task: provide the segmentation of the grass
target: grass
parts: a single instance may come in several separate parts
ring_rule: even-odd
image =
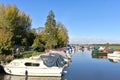
[[[116,50],[120,50],[120,46],[111,46],[109,47]]]
[[[104,57],[104,59],[106,55],[107,57],[107,53],[92,53],[92,58],[100,58]]]
[[[120,50],[120,45],[109,45],[109,48],[116,50]],[[103,45],[101,46],[105,47],[107,46]]]

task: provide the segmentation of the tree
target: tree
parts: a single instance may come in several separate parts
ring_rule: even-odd
[[[45,47],[45,39],[44,41],[45,37],[44,32],[40,32],[42,33],[39,33],[36,37],[32,46],[33,50],[40,51],[44,51],[45,49],[44,45]]]
[[[31,20],[29,16],[30,15],[26,15],[23,11],[21,11],[16,7],[16,5],[13,5],[11,6],[7,4],[5,7],[4,4],[0,4],[0,44],[2,44],[2,45],[1,47],[0,45],[1,53],[8,52],[10,53],[12,47],[16,44],[21,44],[19,45],[25,44],[26,44],[26,43],[28,39],[25,39],[28,37],[26,37],[28,32],[30,29],[31,24]],[[3,45],[4,44],[6,45]]]
[[[42,51],[46,48],[47,49],[57,48],[60,47],[67,46],[69,37],[68,36],[68,32],[64,25],[62,23],[58,23],[56,24],[55,16],[52,10],[49,12],[49,16],[48,14],[47,19],[45,23],[45,28],[41,27],[40,27],[36,29],[37,35],[32,46],[34,50],[38,50]]]
[[[31,46],[33,44],[35,37],[36,39],[37,34],[34,28],[30,30],[27,32],[27,38],[26,36],[27,41],[26,39],[27,43],[26,41],[27,45],[27,46]]]
[[[8,50],[12,50],[11,49],[12,45],[11,47],[12,43],[11,40],[13,36],[11,32],[5,29],[0,29],[0,53],[5,53],[6,54],[10,51]]]
[[[49,16],[48,14],[47,19],[45,25],[45,34],[46,38],[45,39],[46,43],[45,47],[48,48],[55,48],[57,45],[57,34],[56,21],[54,18],[55,18],[55,16],[52,10],[49,12]]]
[[[58,43],[58,47],[60,47],[67,46],[69,37],[68,36],[68,31],[67,30],[63,24],[59,22],[60,23],[56,23],[58,24],[56,25],[58,29],[57,31]]]
[[[6,15],[8,14],[9,10],[8,8],[9,8],[9,4],[8,7],[5,8],[3,4],[0,5],[0,53],[4,53],[7,54],[10,53],[11,47],[13,42],[12,43],[13,33],[12,33],[13,30],[12,29],[11,27],[13,27],[11,26],[11,22],[8,19],[5,18],[7,17]],[[8,12],[6,10],[8,10]],[[11,27],[10,27],[11,26]]]
[[[107,48],[111,47],[110,46],[109,42],[108,44],[107,42],[105,46],[107,47],[105,48]]]
[[[14,32],[15,36],[14,34],[14,40],[16,45],[22,45],[23,38],[24,39],[27,38],[27,36],[29,32],[31,24],[31,20],[29,16],[30,15],[27,15],[23,12],[19,11],[18,16],[18,21],[16,22],[16,26],[14,28]],[[26,40],[27,40],[28,39],[26,39]]]

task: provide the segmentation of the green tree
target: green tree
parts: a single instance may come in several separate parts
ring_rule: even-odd
[[[14,35],[15,33],[14,38],[15,44],[23,45],[22,44],[23,39],[24,39],[28,37],[27,35],[28,35],[30,28],[31,24],[31,20],[29,16],[30,15],[27,15],[23,12],[19,11],[18,16],[18,21],[16,21],[16,24],[14,28]],[[26,40],[27,40],[28,39],[26,39]]]
[[[109,42],[108,44],[107,42],[105,46],[107,47],[105,48],[107,48],[111,47],[110,46]]]
[[[57,40],[58,42],[57,37],[57,32],[56,23],[55,16],[52,10],[48,13],[50,14],[47,16],[47,20],[45,24],[45,31],[46,41],[45,39],[46,43],[45,47],[48,48],[55,48],[57,45]]]
[[[68,36],[68,32],[64,25],[61,23],[57,23],[57,25],[56,25],[58,29],[57,31],[58,43],[58,47],[60,47],[67,46],[69,37]]]
[[[26,44],[26,43],[28,39],[27,38],[29,37],[26,37],[28,33],[28,32],[30,29],[31,24],[31,20],[28,14],[27,16],[23,11],[21,11],[15,6],[17,5],[10,5],[12,6],[8,5],[4,6],[4,4],[0,4],[0,38],[1,36],[0,41],[0,45],[2,44],[2,46],[0,46],[1,51],[0,49],[1,53],[3,53],[9,51],[10,51],[13,46],[13,45],[18,44],[23,45],[21,44]],[[7,41],[8,40],[10,41]],[[6,45],[3,45],[4,44]]]
[[[26,41],[27,45],[27,46],[31,46],[33,44],[35,37],[36,39],[37,34],[34,28],[30,30],[27,32],[27,38],[26,36],[27,41],[26,39],[27,43]]]
[[[45,40],[44,36],[45,37],[43,32],[42,32],[40,33],[39,33],[35,39],[33,44],[32,47],[34,50],[39,51],[44,51],[45,49],[44,45],[45,47],[45,42],[44,38]]]
[[[11,34],[13,33],[5,29],[0,29],[0,53],[3,53],[8,54],[11,49],[12,45],[12,40],[11,42],[13,35]]]
[[[8,19],[6,19],[7,16],[6,15],[8,14],[9,10],[8,8],[10,7],[9,4],[8,7],[5,8],[5,6],[3,4],[0,5],[0,53],[4,53],[7,54],[10,53],[11,47],[13,42],[12,42],[13,34],[12,31],[14,30],[12,28],[14,27],[11,25],[11,22]],[[8,12],[6,10],[8,10]],[[11,26],[11,27],[10,26]],[[12,27],[12,28],[11,28]]]

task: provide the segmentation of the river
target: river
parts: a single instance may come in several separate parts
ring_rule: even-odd
[[[16,76],[12,76],[4,74],[0,74],[0,80],[120,80],[120,62],[113,62],[113,60],[110,60],[105,57],[103,59],[102,57],[98,58],[94,57],[91,55],[91,51],[85,50],[84,52],[80,51],[75,53],[74,54],[72,57],[72,61],[67,69],[67,71],[65,75],[61,77],[32,77]]]

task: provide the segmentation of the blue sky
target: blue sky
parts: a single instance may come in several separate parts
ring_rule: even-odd
[[[54,10],[53,11],[55,15],[55,18],[57,22],[60,22],[65,25],[66,29],[67,28],[70,39],[70,43],[108,43],[106,42],[113,43],[120,43],[120,0],[0,0],[0,3],[9,4],[16,4],[17,8],[23,11],[27,14],[29,14],[32,20],[32,28],[36,28],[40,26],[43,27],[46,20],[46,18],[50,10]]]

